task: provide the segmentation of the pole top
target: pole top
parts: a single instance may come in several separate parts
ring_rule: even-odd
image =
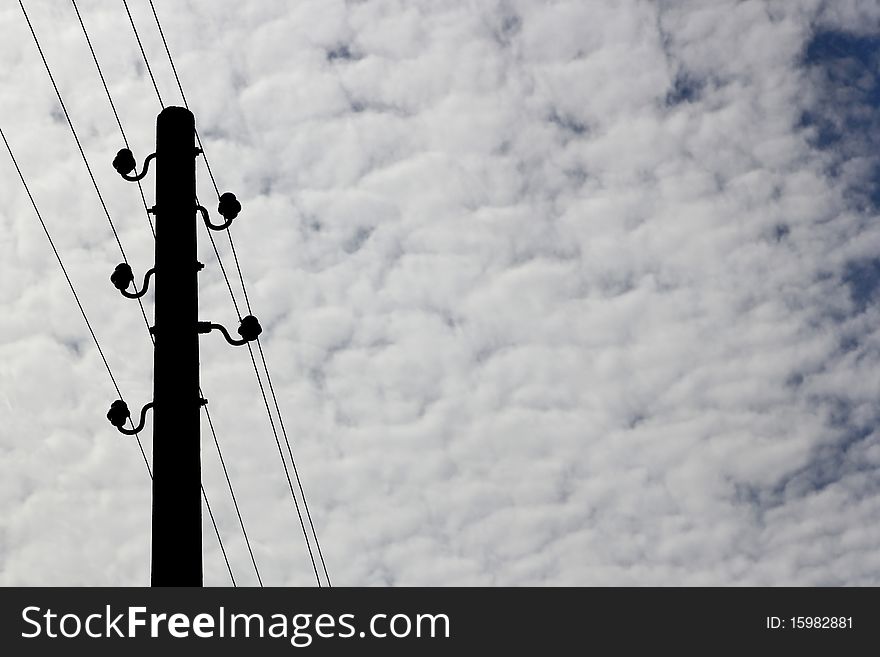
[[[193,125],[195,124],[194,114],[184,107],[172,106],[165,107],[159,114],[157,121],[162,123],[169,122],[181,123],[185,121]]]

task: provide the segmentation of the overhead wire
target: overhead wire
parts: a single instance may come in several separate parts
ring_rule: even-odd
[[[269,410],[269,406],[264,386],[258,372],[251,345],[247,344],[261,393],[267,412],[270,424],[283,466],[291,494],[303,533],[306,543],[313,570],[319,587],[323,586],[322,585],[318,572],[313,551],[307,533],[298,501],[294,492],[293,486],[286,460],[285,460],[276,428],[273,419]]]
[[[19,0],[19,4],[28,26],[58,100],[66,119],[88,173],[105,215],[110,226],[123,259],[126,264],[130,264],[124,250],[114,223],[98,186],[82,145],[64,101],[50,68],[38,38],[22,0]],[[145,324],[149,330],[149,322],[142,302],[139,297],[138,302]]]
[[[308,505],[306,497],[304,493],[300,477],[292,451],[275,392],[260,340],[257,338],[257,342],[258,348],[265,372],[267,380],[274,403],[280,426],[289,454],[298,486],[301,492],[306,515],[314,538],[322,567],[328,586],[332,588],[332,585],[318,538],[314,526]],[[250,344],[248,346],[250,350]],[[253,355],[251,351],[252,359]]]
[[[271,412],[265,390],[257,366],[250,343],[247,344],[252,364],[266,410],[270,425],[284,470],[295,508],[303,533],[310,559],[319,587],[322,585],[317,569],[314,556],[298,501],[293,489],[293,485]],[[235,298],[230,281],[215,241],[213,235],[208,231],[209,236],[222,274],[230,294],[237,315],[240,321],[242,317],[239,306]],[[295,461],[292,461],[298,484],[299,478],[296,468]]]
[[[104,89],[126,147],[130,148],[121,120],[90,38],[87,28],[75,0],[71,0]],[[222,453],[218,437],[211,421],[209,412],[205,408],[215,445],[233,501],[241,528],[259,581],[262,587],[262,583],[247,533]],[[235,580],[222,539],[205,490],[202,485],[202,494],[232,582],[236,586]],[[164,107],[154,78],[145,55],[143,48],[127,3],[123,0],[129,18],[135,31],[135,35],[144,58],[160,103]],[[137,181],[141,197],[153,238],[156,236],[155,229],[151,220],[141,182]],[[151,340],[155,345],[155,338],[152,332],[148,331]]]
[[[104,89],[126,147],[130,149],[130,145],[107,83],[83,19],[75,0],[71,0],[74,9],[78,19]],[[200,484],[202,495],[229,574],[233,585],[237,586],[224,544],[204,486]],[[137,183],[145,212],[154,240],[156,233],[150,215],[141,181],[138,179]],[[153,344],[155,344],[155,337],[148,329],[148,334]],[[215,434],[215,442],[219,453],[220,447]]]
[[[19,0],[19,4],[58,100],[85,165],[94,188],[112,231],[124,261],[129,264],[119,236],[97,183],[60,91],[56,83],[32,23],[23,3]],[[122,395],[99,343],[64,265],[33,198],[8,142],[3,134],[3,140],[49,241],[95,343],[120,399]],[[206,492],[202,486],[202,491],[229,573],[235,586],[235,581],[213,514],[210,509]],[[153,476],[139,433],[135,433],[137,442],[151,480]],[[96,57],[95,62],[100,74],[124,138],[126,137]],[[74,2],[74,6],[93,56],[94,52],[79,11]],[[149,331],[149,323],[142,301],[138,299],[139,306],[145,323]],[[133,429],[133,420],[129,418]]]
[[[205,406],[206,415],[213,438],[214,442],[216,446],[223,470],[233,502],[239,523],[241,527],[249,554],[260,586],[264,585],[259,571],[248,535],[231,481],[225,461],[222,454],[210,414]]]
[[[202,495],[212,524],[220,546],[221,552],[234,588],[237,584],[223,543],[215,517],[212,510],[205,490],[204,485],[200,484]]]
[[[286,445],[313,538],[328,586],[332,586],[318,538],[307,502],[305,493],[292,451],[291,443],[287,434],[261,343],[258,337],[257,343],[261,359],[278,419]],[[247,343],[256,377],[263,397],[272,430],[281,455],[282,461],[302,528],[318,584],[321,587],[321,581],[317,571],[311,545],[286,464],[258,368],[250,343]],[[148,0],[185,108],[189,109],[184,90],[153,0]],[[231,230],[226,230],[248,312],[252,315],[252,310],[239,260],[235,248]],[[211,231],[208,232],[219,264],[239,319],[241,314],[237,301]],[[214,189],[218,199],[220,196],[219,188],[197,129],[195,135]]]
[[[328,586],[332,586],[316,531],[314,526],[304,490],[293,454],[291,444],[284,425],[283,419],[261,342],[258,335],[256,341],[263,368],[274,404],[279,423],[292,465],[299,490],[303,499],[303,503],[322,567]],[[231,248],[245,298],[248,314],[253,315],[242,272],[232,238],[231,233],[227,230]],[[253,362],[254,358],[250,343],[247,344]],[[256,372],[256,364],[254,360],[254,367]]]
[[[60,267],[82,317],[90,334],[119,399],[124,399],[120,388],[81,301],[70,276],[33,196],[12,149],[1,127],[0,134],[18,175],[55,257]],[[150,477],[152,478],[152,471],[141,440],[139,433],[135,433],[136,440],[141,454]],[[129,422],[134,430],[133,420],[129,416]]]
[[[220,442],[217,436],[217,432],[212,421],[210,412],[206,406],[204,406],[205,413],[217,453],[223,472],[232,502],[235,508],[235,512],[244,537],[245,543],[249,554],[260,586],[263,586],[263,581],[260,575],[260,570],[258,566],[247,530],[245,526],[241,511],[232,481],[229,475],[229,471],[226,465],[226,459],[223,458],[223,451],[220,446]],[[151,66],[142,42],[137,27],[126,0],[122,0],[136,40],[148,72],[153,83],[153,87],[156,92],[156,97],[159,101],[159,106],[165,110],[165,105],[162,100],[162,96],[159,92],[159,87],[156,83],[156,79],[153,74],[153,70]],[[219,539],[219,533],[216,522],[214,522],[213,514],[211,514],[211,520],[214,524],[214,528]],[[211,513],[211,508],[206,496],[205,499],[205,505],[207,506],[209,514]],[[97,57],[95,57],[95,64],[100,72],[100,65],[98,64]],[[223,552],[224,559],[227,557],[221,541],[221,549]],[[110,98],[110,93],[108,89],[106,97]],[[200,388],[199,394],[204,396]],[[153,236],[154,240],[156,236],[155,230]],[[235,585],[235,580],[233,576],[233,585]],[[122,130],[122,126],[120,122],[120,130]],[[232,572],[230,568],[230,576],[232,576]],[[75,3],[76,0],[70,0]],[[117,122],[119,122],[117,114]],[[219,253],[218,255],[218,263],[219,261]],[[85,31],[85,26],[82,30]],[[126,146],[129,144],[126,141]],[[94,57],[94,51],[92,53]],[[107,88],[105,83],[105,89]],[[125,138],[123,133],[123,139]]]
[[[76,0],[70,0],[73,6],[100,78],[107,97],[126,147],[130,150],[130,145],[126,135],[118,112],[93,46],[81,14],[77,5]],[[141,179],[137,183],[144,209],[153,237],[155,238],[155,228],[152,221],[146,200]]]
[[[122,0],[124,6],[134,33],[137,42],[151,80],[161,107],[163,110],[165,106],[163,101],[154,75],[151,68],[142,43],[140,36],[126,0]]]

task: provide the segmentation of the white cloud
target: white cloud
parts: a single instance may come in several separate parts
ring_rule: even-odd
[[[219,185],[238,194],[245,208],[233,227],[252,305],[265,327],[263,342],[332,580],[343,585],[876,584],[877,442],[877,312],[869,300],[854,300],[846,272],[875,257],[878,235],[863,191],[876,160],[846,141],[825,148],[804,113],[840,121],[845,111],[822,64],[804,60],[816,29],[866,34],[878,13],[871,3],[424,2],[166,3],[156,3]],[[2,178],[0,373],[0,509],[0,582],[7,584],[143,584],[148,572],[149,487],[141,456],[102,417],[115,395],[11,167]],[[151,397],[150,348],[139,311],[106,281],[120,256],[64,124],[51,116],[56,103],[20,15],[7,10],[0,18],[16,45],[5,44],[0,116],[131,407]],[[314,579],[247,354],[212,335],[202,337],[202,382],[266,583],[301,585]],[[121,141],[72,13],[36,0],[27,3],[136,273],[150,267],[152,246],[136,189],[121,182],[108,165]],[[80,3],[136,155],[150,153],[157,104],[121,7]],[[209,437],[203,426],[204,479],[239,582],[255,581]],[[201,235],[201,316],[234,327],[236,318],[210,245]],[[168,103],[180,100],[148,11],[132,3],[160,89]],[[205,582],[226,584],[225,568],[206,524]],[[213,197],[205,170],[199,170],[202,200]],[[235,268],[221,237],[218,242],[231,275]]]

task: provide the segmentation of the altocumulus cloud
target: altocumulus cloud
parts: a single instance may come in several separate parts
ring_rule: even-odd
[[[263,342],[331,577],[346,585],[594,585],[879,584],[878,395],[880,391],[877,142],[880,11],[873,2],[402,1],[156,2],[221,190],[235,190],[246,208],[234,228],[252,305],[265,327]],[[10,164],[0,183],[0,317],[0,582],[7,584],[144,584],[149,570],[149,480],[136,446],[114,432],[102,415],[115,395]],[[3,29],[0,116],[130,405],[145,403],[151,393],[151,353],[140,313],[106,282],[119,256],[18,9],[0,12]],[[314,581],[248,356],[206,335],[202,340],[203,384],[264,578],[270,584],[306,585]],[[152,246],[139,198],[107,165],[122,142],[72,12],[56,3],[32,0],[28,6],[136,272],[151,266]],[[157,102],[121,6],[83,0],[80,5],[136,154],[150,153]],[[248,555],[205,427],[204,479],[238,579],[249,584]],[[230,325],[236,319],[210,243],[202,237],[201,316]],[[147,6],[130,3],[166,103],[181,102]],[[218,546],[206,526],[206,581],[228,582]],[[201,170],[200,192],[212,197],[207,173]]]

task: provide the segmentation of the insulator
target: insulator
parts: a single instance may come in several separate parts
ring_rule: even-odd
[[[131,267],[125,263],[120,263],[115,269],[109,278],[113,284],[118,290],[123,291],[128,288],[133,281],[134,277]]]
[[[242,338],[243,339],[249,342],[254,340],[262,333],[262,329],[256,317],[249,315],[243,318],[237,331]]]
[[[117,155],[113,161],[113,166],[120,174],[124,176],[129,174],[136,169],[137,164],[133,155],[129,149],[125,148],[118,151]]]
[[[130,416],[130,413],[126,403],[121,400],[117,400],[112,403],[107,415],[108,420],[115,426],[119,428],[123,426]]]
[[[218,211],[227,221],[230,221],[238,216],[242,208],[241,204],[236,198],[235,193],[227,192],[221,195],[219,200]]]

